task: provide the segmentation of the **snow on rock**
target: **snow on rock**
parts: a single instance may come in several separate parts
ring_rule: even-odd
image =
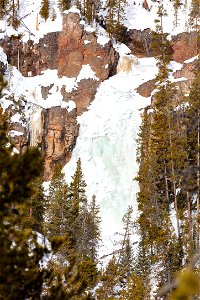
[[[125,44],[121,43],[114,43],[114,45],[113,45],[115,49],[119,54],[121,56],[123,56],[131,53],[131,51]]]
[[[11,73],[7,75],[6,79],[7,79],[9,83],[8,87],[11,93],[15,94],[15,97],[20,97],[22,94],[28,102],[32,103],[44,108],[49,108],[55,106],[59,106],[66,105],[63,102],[63,97],[61,93],[62,86],[65,86],[66,92],[71,92],[74,87],[75,89],[76,83],[76,78],[69,78],[64,75],[61,79],[57,75],[57,70],[45,70],[42,75],[31,77],[25,77],[21,75],[17,68],[13,67]],[[41,91],[42,87],[49,87],[53,85],[48,94],[46,100],[42,97],[42,93]],[[67,103],[71,111],[71,104],[73,103]],[[95,76],[92,74],[90,73],[90,76]],[[6,104],[4,102],[4,107]],[[75,104],[72,105],[75,106]]]
[[[106,37],[107,36],[98,35],[97,39],[97,43],[103,46],[104,46],[109,42],[110,38]]]
[[[79,14],[81,17],[80,10],[78,9],[74,6],[73,5],[70,9],[66,10],[63,12],[64,14],[75,13]]]
[[[61,107],[62,108],[66,108],[68,112],[70,112],[74,109],[76,108],[76,103],[73,101],[71,100],[67,102],[63,101],[62,100]]]
[[[10,132],[9,130],[9,135],[12,136],[19,136],[23,135],[23,133],[19,131],[15,130],[11,130]]]
[[[191,63],[198,59],[199,56],[197,56],[199,55],[195,56],[190,59],[184,61],[184,63]]]
[[[13,123],[18,122],[19,124],[21,117],[22,116],[18,113],[14,114],[11,118],[11,122]]]
[[[82,65],[82,69],[81,69],[79,74],[76,80],[77,83],[81,81],[82,79],[86,79],[90,78],[98,81],[99,80],[96,76],[93,70],[92,70],[90,65],[88,64],[86,65]]]
[[[6,65],[7,63],[7,56],[4,52],[1,46],[0,49],[0,62],[1,62]]]
[[[4,112],[9,106],[13,104],[14,103],[10,100],[5,99],[5,97],[1,99],[0,100],[0,105],[3,109]]]

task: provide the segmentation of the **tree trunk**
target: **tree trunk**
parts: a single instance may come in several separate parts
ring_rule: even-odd
[[[169,142],[171,150],[170,149],[171,159],[171,164],[172,180],[173,185],[174,201],[174,206],[176,214],[177,231],[178,235],[178,240],[180,237],[180,228],[178,212],[177,198],[176,191],[176,187],[175,170],[173,157],[172,148],[172,139],[171,124],[170,120],[169,111],[168,111],[169,133]]]
[[[199,236],[200,232],[199,227],[199,219],[198,221],[199,215],[199,206],[200,188],[200,169],[199,171],[200,165],[200,133],[200,122],[199,117],[200,119],[199,108],[198,111],[198,125],[197,142],[198,151],[197,154],[197,189],[197,201],[196,218],[197,236],[197,248],[199,251]]]
[[[189,239],[189,243],[193,242],[192,241],[192,231],[191,216],[191,211],[190,198],[188,190],[186,194],[187,196],[187,203],[188,219],[188,223]]]
[[[168,205],[169,206],[170,205],[169,194],[168,182],[167,171],[166,161],[164,162],[165,166],[165,193]]]

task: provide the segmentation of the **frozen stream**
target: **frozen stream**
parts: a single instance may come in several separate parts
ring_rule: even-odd
[[[138,190],[137,184],[133,179],[137,173],[138,167],[136,163],[136,141],[141,119],[141,109],[150,103],[150,99],[144,98],[135,92],[135,88],[143,82],[152,79],[157,71],[155,58],[144,58],[139,60],[141,64],[133,66],[133,71],[127,75],[123,73],[115,75],[102,83],[99,88],[95,98],[90,106],[88,111],[78,118],[80,125],[80,133],[71,159],[64,169],[68,183],[75,170],[77,158],[81,158],[84,177],[87,184],[87,194],[90,200],[94,193],[101,208],[102,228],[102,235],[104,244],[110,244],[106,242],[114,240],[114,233],[121,230],[122,218],[129,204],[134,207],[134,215],[137,215],[137,209],[136,194]]]

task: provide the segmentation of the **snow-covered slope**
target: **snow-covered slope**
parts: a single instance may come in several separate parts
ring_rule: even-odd
[[[145,10],[142,6],[143,1],[139,0],[128,0],[128,4],[125,10],[125,18],[124,23],[128,29],[134,29],[143,30],[147,28],[154,30],[156,25],[155,19],[158,19],[157,13],[158,11],[158,7],[162,4],[167,15],[163,19],[163,31],[174,35],[187,30],[190,29],[189,18],[189,9],[191,1],[180,1],[180,6],[177,11],[177,24],[175,24],[175,13],[173,5],[173,1],[169,1],[165,0],[156,2],[155,1],[147,0],[148,5],[150,10]]]
[[[172,34],[176,34],[190,29],[189,18],[189,9],[191,0],[183,1],[177,11],[177,25],[175,25],[174,20],[175,19],[174,14],[173,1],[164,0],[156,2],[149,0],[147,2],[150,10],[145,10],[142,5],[143,1],[139,0],[127,0],[127,4],[124,8],[124,13],[123,22],[128,29],[140,29],[142,30],[148,28],[155,29],[155,20],[157,17],[158,6],[162,4],[167,14],[163,19],[163,27],[165,32]],[[50,17],[54,11],[56,18],[52,21],[51,16],[47,21],[46,21],[40,17],[41,0],[19,0],[19,10],[18,15],[21,23],[17,31],[15,30],[4,21],[0,21],[0,39],[7,35],[15,35],[22,34],[23,41],[26,41],[30,38],[36,42],[42,37],[49,32],[61,31],[62,27],[62,17],[57,5],[58,0],[50,0]],[[105,7],[107,0],[102,0],[103,7]],[[105,30],[99,29],[101,33],[105,34]],[[104,8],[101,14],[105,14]]]

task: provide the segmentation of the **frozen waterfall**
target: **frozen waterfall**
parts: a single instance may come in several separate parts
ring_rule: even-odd
[[[127,75],[126,73],[120,73],[103,82],[100,86],[94,100],[87,111],[77,119],[80,124],[80,133],[71,159],[64,169],[67,181],[70,182],[76,166],[76,162],[79,157],[81,158],[84,177],[88,188],[87,192],[89,200],[94,193],[101,208],[102,228],[102,237],[105,244],[114,240],[114,233],[122,230],[122,218],[127,209],[128,205],[132,205],[134,209],[134,214],[137,215],[137,209],[136,194],[138,190],[138,184],[133,180],[137,173],[138,167],[136,161],[136,141],[140,123],[141,122],[140,109],[149,104],[150,99],[141,97],[135,90],[140,84],[154,78],[157,71],[155,58],[144,58],[139,60],[139,64],[134,66],[132,72]]]
[[[41,134],[41,116],[42,108],[40,106],[36,106],[33,108],[33,112],[31,116],[30,125],[31,130],[30,139],[30,144],[31,146],[35,146],[39,144],[37,143],[40,142],[40,138],[39,138]]]

